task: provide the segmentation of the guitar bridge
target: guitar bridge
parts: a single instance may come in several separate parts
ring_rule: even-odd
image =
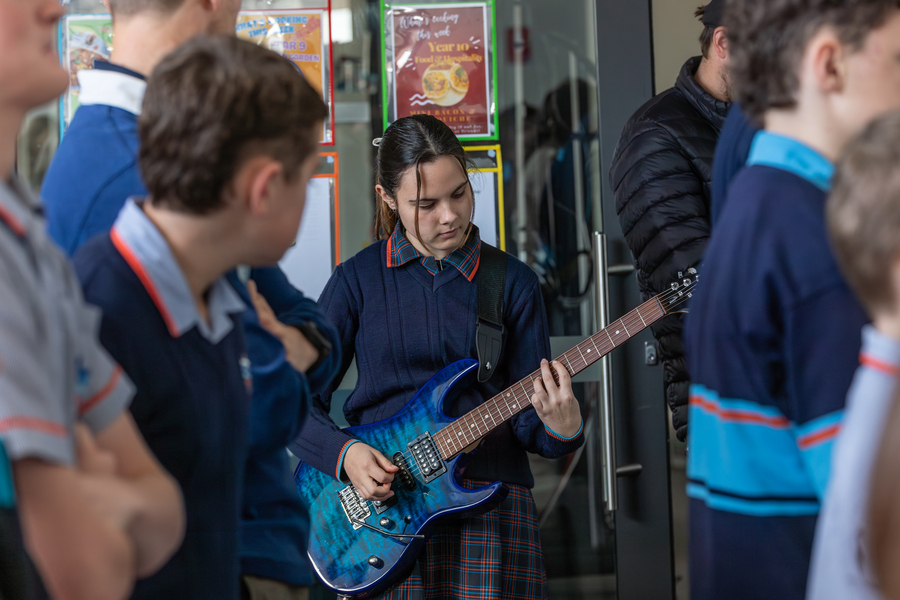
[[[445,473],[447,469],[442,459],[430,434],[426,432],[422,434],[408,444],[408,448],[418,467],[421,475],[422,475],[426,484]]]
[[[351,484],[338,492],[339,499],[346,516],[351,523],[354,529],[359,529],[364,525],[360,524],[371,515],[371,511],[367,503],[356,489]]]

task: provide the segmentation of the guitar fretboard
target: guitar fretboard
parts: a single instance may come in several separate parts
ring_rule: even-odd
[[[533,382],[542,374],[537,370],[439,431],[432,436],[444,460],[449,460],[469,446],[480,440],[498,426],[516,414],[530,407],[534,388]],[[577,345],[556,359],[565,367],[570,376],[574,376],[653,323],[667,314],[657,298],[652,298],[607,327]],[[559,374],[553,371],[554,381],[559,385]]]

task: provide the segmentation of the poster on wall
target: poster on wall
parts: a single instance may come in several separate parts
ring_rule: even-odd
[[[70,15],[65,17],[60,25],[60,37],[59,44],[61,64],[68,70],[70,78],[68,90],[61,99],[60,104],[61,117],[60,122],[61,129],[67,127],[79,105],[80,85],[77,78],[78,71],[92,69],[95,60],[109,61],[112,45],[112,25],[111,16],[107,14],[90,14],[88,15]]]
[[[285,254],[279,265],[292,285],[314,300],[319,297],[336,265],[340,262],[340,212],[338,178],[339,172],[337,153],[328,152],[320,154],[320,167],[317,174],[311,178],[307,187],[304,213],[295,243]]]
[[[444,121],[461,140],[495,139],[497,135],[494,12],[493,1],[437,4],[384,4],[382,13],[385,56],[383,67],[385,122],[390,123],[399,118],[415,114],[429,114]]]
[[[324,145],[332,145],[334,141],[333,133],[334,129],[333,117],[334,113],[331,68],[329,15],[327,9],[302,10],[275,9],[271,10],[245,10],[240,12],[237,20],[236,31],[239,38],[248,40],[283,55],[294,63],[310,83],[323,97],[329,108],[331,119],[324,124],[320,143]]]

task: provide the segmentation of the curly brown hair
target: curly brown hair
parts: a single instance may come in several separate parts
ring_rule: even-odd
[[[232,35],[196,37],[167,55],[155,68],[149,79],[138,124],[141,144],[139,162],[142,175],[153,202],[175,210],[197,214],[209,213],[223,206],[222,194],[241,164],[253,156],[266,155],[281,162],[288,180],[299,175],[301,164],[316,151],[327,109],[321,97],[310,85],[294,64],[282,56]]]
[[[736,99],[740,101],[749,116],[760,125],[764,111],[775,108],[790,108],[796,106],[796,94],[799,88],[799,65],[806,46],[816,33],[826,26],[835,29],[842,43],[855,50],[862,46],[868,34],[885,23],[891,12],[900,8],[900,0],[728,0],[724,20],[728,32],[731,67]]]

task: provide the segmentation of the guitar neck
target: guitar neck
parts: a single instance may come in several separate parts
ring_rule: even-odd
[[[449,460],[471,445],[477,442],[513,416],[531,407],[531,398],[534,393],[533,381],[541,376],[541,370],[537,370],[439,431],[432,436],[444,460]],[[647,327],[667,314],[658,298],[654,296],[610,325],[577,345],[556,359],[573,376],[580,372]],[[553,371],[554,381],[559,385],[559,375]]]

